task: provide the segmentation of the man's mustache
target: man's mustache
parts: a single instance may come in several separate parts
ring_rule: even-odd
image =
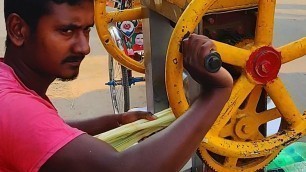
[[[62,62],[62,64],[72,62],[79,62],[83,60],[85,56],[69,56],[65,58]]]

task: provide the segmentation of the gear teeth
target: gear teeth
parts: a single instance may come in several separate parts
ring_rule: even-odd
[[[205,167],[206,165],[210,167],[208,168],[210,168],[216,172],[218,172],[217,169],[216,169],[212,166],[205,160],[204,161]]]
[[[218,163],[218,161],[212,158],[207,151],[207,149],[203,150],[205,151],[206,151],[209,156],[208,158],[207,155],[202,153],[203,149],[202,152],[199,148],[197,151],[197,152],[203,163],[208,166],[216,172],[224,172],[224,168],[225,169],[229,170],[229,172],[252,172],[261,170],[265,168],[272,160],[268,163],[264,162],[261,162],[261,161],[254,165],[244,169],[228,169],[228,168],[221,165],[221,163]],[[270,155],[268,156],[273,156],[273,160],[280,152],[279,150],[275,155]],[[264,157],[267,158],[271,158],[269,157]],[[255,160],[256,162],[256,159]]]
[[[271,164],[274,159],[282,152],[284,148],[282,148],[273,159],[262,168],[262,169]]]

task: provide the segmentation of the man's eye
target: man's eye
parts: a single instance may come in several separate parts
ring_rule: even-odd
[[[60,31],[64,34],[70,34],[74,31],[71,29],[63,29]]]
[[[85,32],[89,33],[90,32],[92,28],[90,27],[89,27],[85,29]]]

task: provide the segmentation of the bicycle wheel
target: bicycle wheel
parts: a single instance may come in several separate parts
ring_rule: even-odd
[[[113,108],[115,114],[122,113],[128,111],[130,107],[129,90],[129,80],[128,69],[125,67],[121,65],[109,55],[109,82],[110,83],[106,84],[110,86],[110,91]]]

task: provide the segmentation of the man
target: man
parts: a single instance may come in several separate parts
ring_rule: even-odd
[[[45,93],[49,85],[57,78],[64,80],[71,80],[77,77],[80,64],[84,57],[90,50],[88,42],[90,29],[93,25],[93,0],[5,0],[5,15],[7,31],[7,47],[3,62],[0,63],[0,171],[51,171],[56,172],[65,171],[100,171],[141,171],[177,171],[186,163],[201,141],[215,120],[230,95],[233,81],[228,72],[222,68],[216,73],[208,73],[203,67],[204,57],[215,47],[210,40],[203,36],[191,35],[189,40],[184,41],[184,65],[195,80],[201,84],[205,92],[198,97],[187,112],[170,126],[133,147],[123,152],[118,152],[108,144],[89,135],[93,135],[116,127],[120,124],[124,124],[139,119],[139,116],[152,120],[144,114],[128,114],[108,116],[104,116],[98,119],[66,124],[60,117]]]

